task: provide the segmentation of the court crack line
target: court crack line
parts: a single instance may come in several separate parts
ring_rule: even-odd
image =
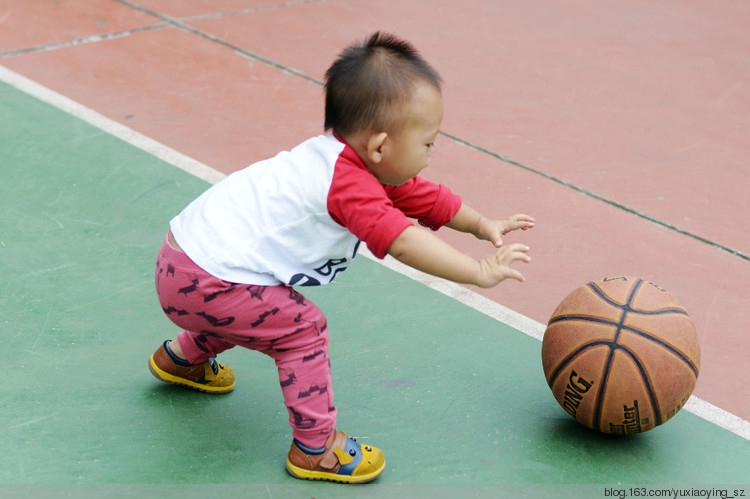
[[[46,51],[86,44],[121,38],[137,33],[170,27],[171,25],[167,22],[148,26],[115,32],[93,35],[66,41],[40,45],[0,52],[0,59],[12,56],[30,53]]]
[[[709,245],[724,252],[750,262],[750,255],[708,239],[680,227],[628,206],[603,196],[558,177],[521,163],[510,158],[458,137],[441,131],[440,134],[459,144],[481,153],[485,154],[503,162],[550,180],[593,199],[597,200],[674,232],[691,238],[695,240]]]
[[[173,18],[145,8],[127,0],[113,0],[119,3],[161,20],[177,28],[187,32],[201,37],[230,49],[238,54],[257,61],[288,74],[299,77],[322,86],[324,83],[299,71],[275,62],[260,55],[242,48],[207,32],[191,27],[185,23],[205,19],[256,12],[278,8],[294,6],[312,3],[323,2],[327,0],[302,0],[285,2],[271,6],[261,7],[248,9],[216,15],[199,16],[181,19]]]

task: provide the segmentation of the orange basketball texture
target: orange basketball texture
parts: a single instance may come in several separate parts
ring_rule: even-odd
[[[556,399],[567,412],[582,424],[605,433],[625,435],[647,431],[667,421],[677,413],[692,394],[699,373],[700,349],[695,327],[687,312],[668,291],[647,280],[621,276],[604,278],[577,288],[564,299],[552,314],[545,332],[542,345],[542,362],[547,381]]]

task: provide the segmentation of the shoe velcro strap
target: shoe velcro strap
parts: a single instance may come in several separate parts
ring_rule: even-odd
[[[326,469],[334,469],[339,464],[343,465],[348,463],[341,462],[340,454],[348,456],[351,458],[345,450],[346,444],[348,437],[344,432],[334,429],[334,431],[330,442],[326,446],[328,449],[324,457],[320,462],[320,466]]]

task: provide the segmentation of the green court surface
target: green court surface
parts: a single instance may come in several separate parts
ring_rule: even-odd
[[[341,429],[385,450],[388,469],[375,483],[359,487],[295,481],[283,469],[291,436],[273,362],[259,353],[234,348],[221,357],[238,373],[237,390],[226,396],[211,396],[160,383],[149,374],[145,361],[160,342],[178,332],[160,310],[153,286],[153,266],[170,218],[209,184],[6,84],[0,84],[0,322],[4,344],[3,421],[0,440],[0,497],[7,493],[145,497],[158,491],[159,497],[422,497],[605,497],[606,487],[627,488],[622,484],[706,488],[715,484],[748,484],[750,442],[685,411],[652,432],[630,437],[607,437],[576,424],[555,402],[542,374],[539,341],[362,256],[329,287],[302,289],[329,317],[335,395]]]

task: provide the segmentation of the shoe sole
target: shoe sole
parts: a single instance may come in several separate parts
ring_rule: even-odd
[[[357,476],[341,475],[334,473],[314,471],[307,470],[297,467],[287,460],[286,467],[289,474],[296,478],[307,480],[320,481],[328,481],[347,484],[360,484],[370,482],[379,476],[385,469],[385,464],[379,469],[366,475]]]
[[[205,393],[217,394],[230,393],[234,388],[236,384],[226,387],[213,387],[194,382],[187,379],[172,375],[160,369],[155,363],[153,355],[149,359],[148,365],[150,372],[158,379],[165,382],[188,387]]]

